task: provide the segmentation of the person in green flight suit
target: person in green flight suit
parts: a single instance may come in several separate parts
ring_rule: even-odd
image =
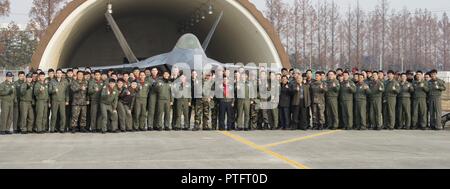
[[[430,123],[430,127],[433,129],[438,130],[442,130],[443,126],[441,121],[442,111],[441,97],[442,93],[446,90],[445,81],[442,80],[437,77],[438,72],[436,71],[438,70],[433,70],[429,73],[431,74],[431,79],[429,82],[429,101]]]
[[[411,83],[407,81],[407,76],[406,72],[401,74],[400,83],[400,90],[398,96],[398,101],[399,99],[398,106],[398,111],[397,109],[398,115],[398,129],[410,129],[411,127],[411,95],[414,91],[414,87]]]
[[[343,120],[341,120],[343,123],[344,129],[348,130],[353,129],[353,96],[356,91],[356,86],[352,80],[350,79],[349,72],[344,70],[343,75],[343,80],[340,84],[341,87],[340,92],[340,101],[342,116]]]
[[[428,83],[429,82],[425,81],[424,76],[422,71],[417,71],[416,74],[416,79],[413,83],[414,90],[412,95],[413,99],[412,118],[412,126],[411,124],[412,129],[418,129],[416,128],[425,129],[427,128],[427,117],[428,113],[427,106],[427,95],[429,91]]]
[[[385,106],[384,116],[386,121],[385,125],[389,130],[393,130],[395,126],[396,120],[396,111],[397,95],[399,94],[400,90],[400,86],[397,80],[394,79],[395,74],[394,71],[390,70],[388,72],[388,78],[385,82],[385,86],[384,97],[383,101]]]
[[[340,88],[340,84],[338,80],[336,78],[336,72],[332,70],[327,73],[328,79],[326,83],[328,90],[326,93],[326,108],[325,106],[326,114],[326,124],[328,129],[337,129],[339,125],[338,104],[338,100]]]

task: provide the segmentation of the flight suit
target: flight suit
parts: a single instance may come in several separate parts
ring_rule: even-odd
[[[340,92],[340,101],[342,116],[343,119],[341,120],[344,128],[347,129],[353,129],[353,95],[356,91],[356,86],[353,81],[349,80],[345,80],[341,82],[340,87],[341,85]]]
[[[327,92],[327,88],[326,84],[322,81],[314,80],[310,85],[311,94],[312,98],[312,108],[311,106],[313,122],[313,127],[317,129],[323,129],[323,127],[325,123],[325,119],[324,115],[325,111],[325,93]]]
[[[101,127],[99,127],[99,120],[101,119],[99,111],[100,107],[100,98],[103,87],[105,86],[104,81],[100,80],[98,81],[94,80],[90,80],[92,81],[89,81],[88,91],[90,103],[90,108],[89,112],[90,116],[90,126],[91,131],[96,131],[101,129]]]
[[[118,97],[118,93],[117,89],[113,88],[114,89],[110,89],[109,86],[104,86],[101,93],[100,103],[101,119],[99,124],[102,131],[102,132],[106,132],[108,130],[107,125],[109,119],[111,123],[111,131],[113,132],[117,131],[118,127],[118,116],[117,109]]]
[[[430,122],[430,127],[433,129],[440,130],[444,129],[441,121],[442,111],[441,97],[442,93],[446,90],[445,82],[442,80],[438,79],[436,80],[430,80],[429,83],[429,102]]]
[[[0,120],[0,132],[10,132],[11,127],[13,122],[14,103],[17,101],[16,88],[13,82],[4,81],[4,82],[0,84],[0,98],[1,104],[0,111],[1,109]]]
[[[270,119],[269,115],[270,111],[267,106],[270,102],[270,98],[269,83],[267,80],[259,80],[258,89],[259,87],[259,94],[258,92],[260,104],[259,105],[259,115],[261,116],[259,120],[258,120],[260,127],[262,130],[266,129],[270,129]]]
[[[423,81],[414,81],[413,83],[414,91],[412,96],[413,96],[412,120],[412,126],[411,124],[412,129],[418,129],[416,128],[426,129],[427,125],[427,117],[428,113],[427,106],[427,95],[429,91],[428,81],[421,80]]]
[[[119,92],[119,98],[117,106],[118,117],[119,121],[119,126],[121,131],[132,131],[133,128],[132,111],[134,105],[134,101],[136,93],[136,91],[130,89],[125,87],[123,87]]]
[[[19,97],[20,99],[20,103],[19,108],[21,113],[20,116],[20,127],[21,132],[32,132],[33,130],[34,118],[34,111],[33,106],[34,102],[33,93],[33,83],[27,84],[28,83],[23,83],[20,88],[20,93]]]
[[[384,84],[382,81],[376,80],[378,81],[372,80],[369,85],[370,89],[369,100],[369,121],[370,125],[369,127],[374,129],[381,130],[383,126],[382,109],[382,101],[384,89]]]
[[[152,130],[156,125],[156,118],[157,100],[156,85],[158,81],[160,78],[153,79],[152,77],[149,77],[148,82],[149,80],[150,86],[148,99],[148,103],[147,112],[148,112],[147,119],[147,126],[149,130]]]
[[[173,103],[172,90],[171,91],[172,84],[173,83],[168,80],[159,80],[156,87],[157,99],[157,123],[158,121],[157,129],[160,130],[164,127],[165,130],[170,130],[170,117],[171,103]]]
[[[383,97],[384,97],[383,101],[385,110],[383,115],[385,119],[383,119],[387,122],[384,124],[388,129],[394,129],[396,121],[396,111],[397,95],[399,94],[400,88],[398,81],[394,80],[386,80],[385,83],[385,89]]]
[[[175,129],[177,130],[182,129],[187,130],[190,128],[189,111],[189,104],[191,104],[191,84],[186,82],[187,83],[177,83],[173,86],[175,90],[173,90],[174,94],[175,103],[174,105]],[[182,115],[183,117],[183,127],[182,124]]]
[[[18,80],[14,82],[16,94],[16,99],[17,99],[15,103],[14,102],[13,113],[13,130],[14,132],[18,132],[21,128],[20,123],[22,122],[19,120],[20,114],[20,94],[20,88],[21,86],[24,82],[24,80]]]
[[[241,130],[243,129],[248,130],[250,126],[250,107],[251,103],[250,94],[250,85],[248,81],[238,81],[236,84],[237,100],[237,108],[236,106],[237,114],[237,128]]]
[[[145,127],[147,114],[146,109],[147,111],[147,101],[149,92],[151,85],[148,80],[147,80],[143,82],[139,81],[138,83],[138,87],[139,91],[137,93],[135,98],[135,102],[133,111],[134,115],[134,130],[141,130],[141,131],[145,130]]]
[[[332,129],[337,129],[339,125],[339,115],[338,110],[339,112],[338,100],[340,89],[340,84],[338,80],[334,79],[335,80],[328,80],[326,83],[328,90],[326,93],[326,109],[325,107],[326,113],[326,122],[327,128]]]
[[[35,110],[36,114],[36,122],[35,120],[36,128],[36,132],[41,133],[39,132],[44,132],[46,127],[45,128],[46,120],[48,120],[47,114],[48,115],[49,88],[47,83],[39,81],[35,83],[34,90],[34,94],[36,102]]]
[[[79,125],[82,130],[86,129],[87,123],[87,106],[89,103],[87,93],[88,88],[88,84],[87,82],[83,80],[84,81],[73,80],[70,86],[70,89],[72,93],[72,101],[71,103],[72,107],[71,126],[73,132],[78,126]]]
[[[400,82],[400,90],[398,96],[398,111],[397,109],[398,115],[397,119],[398,121],[398,129],[410,129],[411,127],[411,93],[415,92],[414,91],[414,88],[412,84],[407,81],[403,82]]]
[[[368,85],[364,82],[362,83],[357,83],[354,95],[355,104],[354,105],[355,109],[354,110],[355,119],[354,120],[354,124],[355,128],[362,130],[366,130],[367,128],[367,97],[370,93],[370,89]]]
[[[50,132],[53,132],[58,129],[56,126],[57,118],[59,114],[59,131],[63,133],[66,129],[66,105],[69,101],[69,97],[68,82],[62,78],[59,82],[57,79],[54,79],[50,81],[49,86],[49,92],[51,96],[51,115]]]
[[[270,89],[269,87],[270,91],[269,91],[271,94],[269,104],[271,105],[269,111],[268,109],[269,117],[269,122],[271,126],[271,129],[278,129],[279,127],[279,111],[278,107],[279,103],[280,83],[277,81],[272,82],[271,80],[269,81]]]

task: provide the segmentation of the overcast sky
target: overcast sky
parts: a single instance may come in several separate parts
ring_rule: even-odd
[[[450,12],[450,0],[388,0],[391,8],[400,9],[407,7],[408,9],[425,8],[430,10],[435,11],[436,14],[441,15],[443,11]],[[25,25],[28,21],[28,13],[31,6],[32,0],[11,0],[11,13],[10,17],[6,18],[0,18],[0,23],[8,23],[11,21],[21,24]],[[378,1],[379,0],[359,0],[362,8],[366,10],[370,10],[374,8]],[[340,6],[346,7],[350,4],[351,5],[355,5],[357,0],[335,0],[335,2],[340,4]],[[264,9],[265,5],[265,0],[250,0],[260,9]],[[316,2],[319,0],[310,0]],[[286,0],[291,2],[294,0]],[[325,0],[330,2],[333,0]]]

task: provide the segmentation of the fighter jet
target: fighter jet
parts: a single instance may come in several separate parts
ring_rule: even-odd
[[[241,68],[243,67],[248,70],[255,70],[260,68],[253,66],[248,66],[224,64],[210,58],[208,58],[205,52],[224,14],[223,10],[214,23],[202,45],[201,46],[199,40],[193,33],[188,33],[181,36],[172,51],[163,54],[157,55],[141,61],[138,60],[134,54],[112,15],[112,5],[108,5],[108,9],[105,15],[107,21],[110,27],[118,41],[127,59],[131,63],[118,65],[97,67],[91,67],[92,70],[107,70],[111,69],[116,70],[130,70],[134,68],[142,69],[152,67],[157,67],[161,69],[171,70],[173,66],[181,64],[189,66],[189,69],[193,70],[202,69],[214,69],[219,67],[226,68]]]

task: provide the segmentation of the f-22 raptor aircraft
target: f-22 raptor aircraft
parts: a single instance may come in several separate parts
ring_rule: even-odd
[[[105,16],[121,47],[126,56],[127,60],[131,63],[111,66],[95,67],[90,68],[94,70],[100,70],[115,69],[120,70],[124,69],[139,68],[158,67],[170,69],[176,64],[182,63],[187,65],[193,69],[196,60],[196,66],[202,66],[209,64],[212,66],[217,66],[222,65],[218,61],[211,59],[206,56],[205,52],[214,33],[214,32],[223,16],[223,11],[217,19],[212,29],[209,33],[202,46],[195,35],[190,33],[182,35],[179,39],[172,51],[163,54],[157,55],[141,61],[138,60],[128,44],[125,38],[110,12],[106,12]]]
[[[157,67],[161,69],[171,70],[174,65],[179,64],[188,65],[191,70],[203,69],[203,68],[207,67],[207,69],[214,69],[219,67],[226,68],[242,68],[249,70],[255,70],[259,68],[255,66],[231,65],[222,63],[207,57],[206,53],[205,53],[218,25],[219,25],[224,13],[222,11],[216,20],[202,45],[200,43],[197,37],[193,33],[188,33],[181,36],[172,51],[163,54],[157,55],[141,61],[138,60],[129,45],[120,29],[114,19],[110,11],[105,12],[106,19],[121,47],[127,59],[131,63],[118,65],[97,67],[91,67],[92,70],[106,70],[110,69],[117,70],[130,70],[136,67],[142,69],[152,67]]]

